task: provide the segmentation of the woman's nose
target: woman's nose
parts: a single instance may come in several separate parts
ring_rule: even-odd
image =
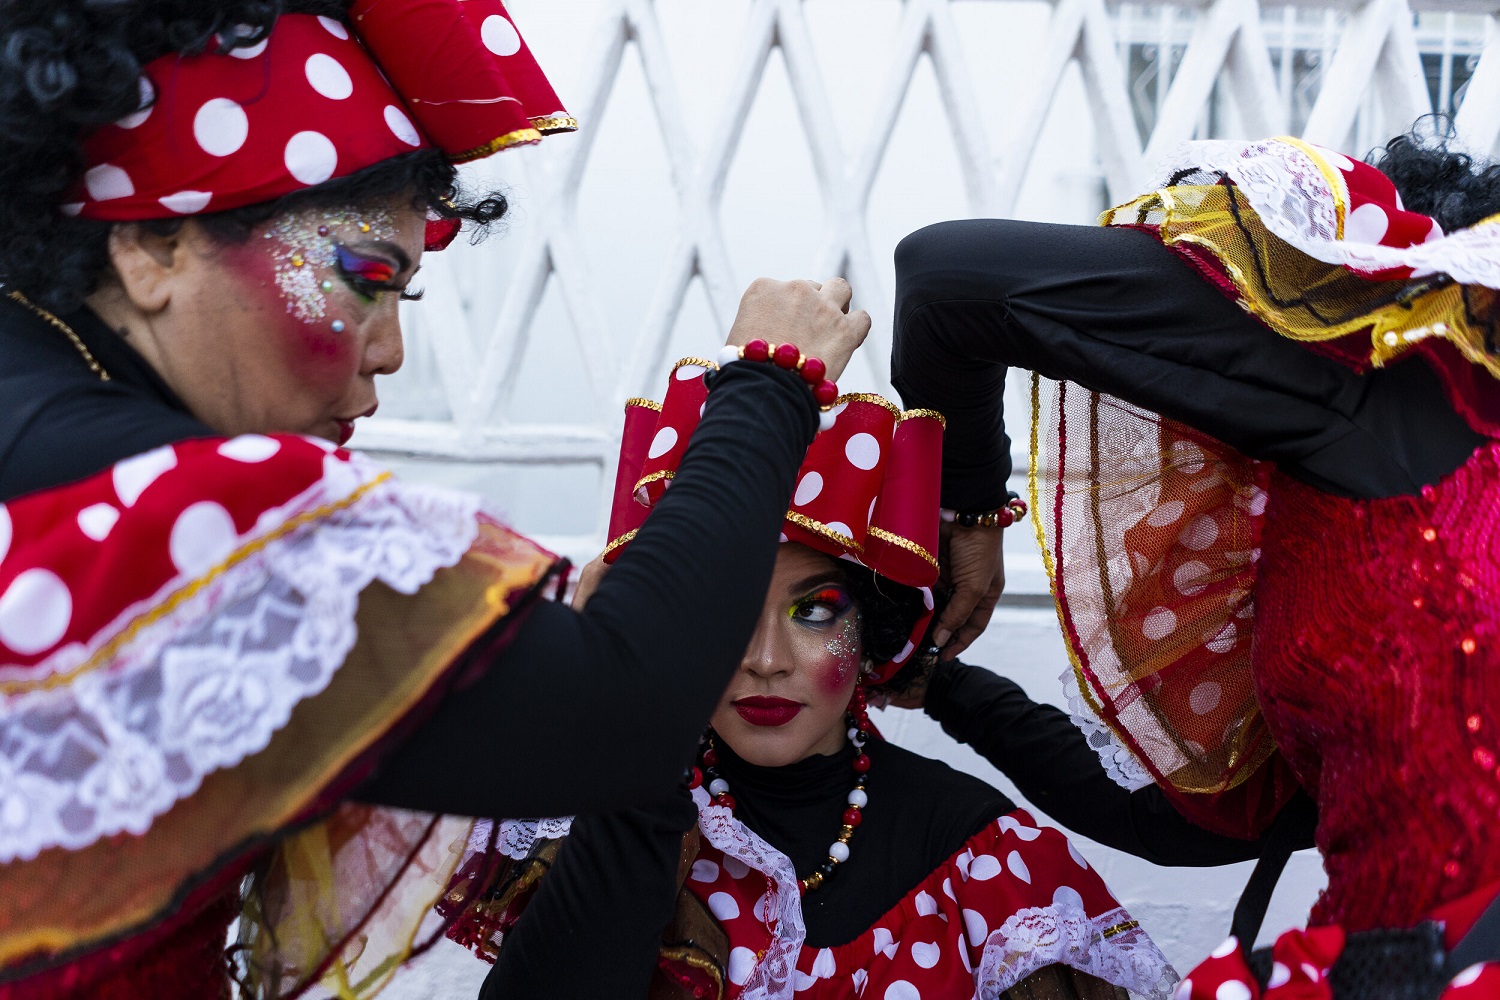
[[[769,677],[786,671],[785,658],[781,655],[774,637],[774,631],[762,624],[755,632],[742,658],[741,669],[758,676]]]
[[[394,374],[404,363],[404,346],[398,309],[394,308],[383,310],[373,319],[366,346],[361,373],[368,376]]]

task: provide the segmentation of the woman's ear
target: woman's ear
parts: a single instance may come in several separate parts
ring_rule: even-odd
[[[140,224],[119,224],[111,230],[108,243],[110,261],[121,291],[134,308],[145,314],[161,312],[170,303],[176,279],[180,276],[185,248],[181,228],[169,234],[158,233]]]

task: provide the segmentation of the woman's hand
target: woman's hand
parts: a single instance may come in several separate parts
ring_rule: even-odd
[[[848,312],[853,290],[844,278],[835,277],[822,284],[803,280],[785,282],[762,278],[753,281],[742,298],[727,344],[739,347],[757,338],[773,344],[789,342],[796,345],[805,355],[818,357],[826,364],[828,379],[836,381],[843,372],[852,354],[863,342],[871,327],[870,316],[863,310]]]
[[[941,659],[952,660],[965,650],[986,628],[1004,587],[1003,530],[992,527],[968,527],[944,522],[940,529],[941,582],[950,588],[952,593],[933,633],[933,642],[942,649]]]
[[[582,567],[573,595],[571,605],[576,610],[582,610],[602,579],[609,567],[604,561],[602,554]]]

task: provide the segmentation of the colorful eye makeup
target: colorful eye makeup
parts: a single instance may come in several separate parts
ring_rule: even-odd
[[[272,222],[263,234],[270,243],[275,280],[289,313],[304,322],[324,319],[328,312],[327,295],[334,289],[331,271],[369,302],[381,291],[400,291],[393,283],[400,269],[387,258],[359,253],[336,242],[340,234],[377,241],[394,242],[396,233],[390,212],[376,211],[358,216],[346,211],[306,211],[291,213]],[[402,298],[420,297],[402,292]]]
[[[833,622],[853,606],[852,600],[843,588],[833,585],[826,585],[796,601],[788,611],[791,618],[807,624],[820,625]]]

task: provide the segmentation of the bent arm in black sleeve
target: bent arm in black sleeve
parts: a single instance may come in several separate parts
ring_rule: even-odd
[[[689,763],[699,734],[748,642],[774,566],[779,532],[797,471],[816,429],[817,408],[797,374],[742,361],[720,372],[675,479],[581,612],[549,602],[536,606],[484,677],[447,699],[357,793],[364,801],[429,811],[502,817],[562,815],[624,807],[665,795]]]
[[[495,964],[484,983],[479,1000],[522,1000],[545,997],[555,1000],[591,1000],[598,997],[640,998],[647,995],[663,932],[673,918],[679,885],[677,878],[683,832],[696,822],[696,808],[686,794],[660,805],[577,817],[549,872],[515,928],[506,935]]]
[[[1286,473],[1337,496],[1374,497],[1413,493],[1456,468],[1483,441],[1447,403],[1437,376],[1418,358],[1361,374],[1267,329],[1149,234],[1140,230],[967,219],[928,227],[908,236],[895,251],[898,278],[891,378],[906,406],[938,409],[948,420],[944,451],[943,505],[959,510],[1000,507],[1011,466],[1000,401],[1007,366],[1016,366],[1114,396],[1198,429],[1253,458],[1276,462]]]
[[[1264,837],[1244,841],[1208,831],[1183,818],[1155,784],[1130,792],[1111,779],[1084,735],[1060,709],[1032,701],[1016,683],[985,668],[956,663],[938,665],[927,690],[926,711],[955,739],[970,746],[1014,782],[1025,797],[1064,826],[1098,842],[1163,866],[1214,866],[1258,858]],[[1295,847],[1312,847],[1310,823]]]

